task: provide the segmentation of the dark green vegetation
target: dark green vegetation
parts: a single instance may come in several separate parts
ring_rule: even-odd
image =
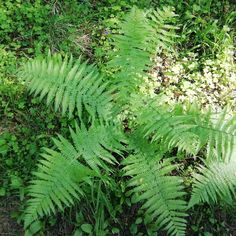
[[[161,57],[164,65],[170,55],[179,60],[194,54],[199,62],[196,70],[202,71],[202,61],[208,60],[212,63],[227,50],[233,52],[235,28],[235,1],[185,0],[96,1],[62,0],[6,0],[0,2],[0,157],[1,161],[0,172],[0,235],[123,235],[204,235],[234,235],[236,226],[235,207],[236,166],[235,155],[236,118],[234,112],[235,107],[220,108],[217,113],[209,106],[202,106],[196,103],[168,103],[163,97],[157,85],[153,87],[154,95],[146,92],[146,87],[151,86],[146,80],[155,66],[155,57]],[[228,74],[236,80],[233,55],[232,64]],[[233,91],[234,81],[226,80],[225,84]],[[164,84],[169,82],[156,68]],[[195,83],[186,77],[182,78],[189,83]]]

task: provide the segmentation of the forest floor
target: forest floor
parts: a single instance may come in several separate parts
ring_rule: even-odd
[[[22,226],[20,226],[12,216],[11,213],[19,209],[19,202],[9,197],[10,198],[5,198],[2,202],[1,200],[0,211],[0,235],[3,236],[5,235],[10,236],[22,236],[24,235],[23,231]]]

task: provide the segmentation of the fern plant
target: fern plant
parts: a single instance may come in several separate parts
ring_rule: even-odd
[[[178,172],[178,152],[194,156],[200,153],[205,164],[200,167],[200,172],[193,179],[193,193],[188,207],[203,202],[216,202],[220,199],[233,199],[235,183],[230,178],[234,180],[236,167],[231,161],[234,150],[236,131],[235,116],[228,117],[226,109],[221,115],[215,115],[211,110],[203,111],[196,105],[182,105],[168,106],[152,101],[145,101],[138,91],[143,76],[148,69],[151,62],[150,58],[155,54],[156,48],[169,47],[172,42],[174,27],[168,26],[165,22],[175,15],[166,9],[146,13],[134,7],[121,24],[121,35],[114,35],[114,50],[107,65],[108,69],[113,72],[103,78],[95,67],[79,60],[75,61],[71,58],[63,58],[59,55],[50,55],[45,59],[33,59],[22,68],[21,75],[25,79],[30,91],[41,98],[47,97],[46,104],[50,105],[53,101],[56,112],[59,108],[63,115],[71,117],[75,113],[80,117],[75,130],[70,128],[70,137],[63,137],[59,135],[58,139],[54,139],[55,147],[51,149],[46,148],[30,186],[28,205],[25,211],[25,228],[27,233],[37,233],[39,227],[33,227],[42,217],[56,212],[84,199],[88,201],[93,194],[89,189],[99,188],[98,194],[103,186],[108,192],[107,186],[112,186],[112,191],[119,187],[113,175],[124,175],[126,182],[126,193],[132,196],[133,203],[141,205],[144,213],[146,225],[151,225],[156,231],[165,230],[167,234],[180,236],[185,235],[186,226],[187,206],[185,188],[182,177]],[[117,119],[117,110],[123,109],[124,105],[126,109],[132,109],[135,120],[134,125],[127,128],[122,127],[126,121]],[[106,213],[111,215],[111,204],[106,199]],[[132,99],[134,94],[138,97],[138,102]]]

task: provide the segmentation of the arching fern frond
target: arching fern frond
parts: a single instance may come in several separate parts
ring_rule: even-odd
[[[133,7],[130,13],[126,16],[124,20],[120,26],[121,30],[121,34],[112,36],[113,41],[114,49],[110,56],[110,60],[107,64],[107,69],[114,71],[114,75],[113,82],[121,97],[127,101],[127,95],[135,91],[140,82],[141,82],[140,77],[148,67],[151,62],[150,58],[153,53],[155,48],[152,43],[152,37],[154,32],[148,23],[144,12],[134,7]]]
[[[199,123],[199,128],[201,129],[196,129],[195,132],[202,136],[201,139],[204,140],[204,136],[206,138],[207,152],[207,157],[209,161],[217,159],[217,160],[222,161],[222,160],[227,162],[230,161],[235,150],[236,138],[236,114],[229,114],[227,108],[223,112],[216,114],[212,114],[208,117],[204,123]]]
[[[202,203],[215,204],[219,202],[219,200],[223,201],[227,203],[232,204],[233,199],[235,199],[236,175],[236,161],[232,159],[232,161],[224,163],[225,162],[218,162],[216,161],[211,163],[206,166],[200,166],[198,169],[199,173],[194,174],[194,178],[192,194],[189,204],[189,208],[197,204]]]
[[[125,142],[124,141],[123,135],[117,128],[110,126],[100,126],[95,125],[88,129],[83,125],[80,126],[76,125],[76,131],[70,129],[72,143],[67,140],[60,135],[58,140],[54,138],[54,142],[59,150],[63,156],[67,157],[71,156],[80,160],[84,162],[92,169],[99,173],[99,169],[110,171],[109,165],[114,165],[117,161],[111,153],[117,153],[118,155],[122,155],[123,146],[121,145],[121,141]]]
[[[194,155],[196,155],[201,148],[206,147],[208,160],[217,159],[221,160],[225,159],[229,160],[235,147],[236,135],[236,115],[229,116],[226,110],[219,114],[215,115],[210,110],[206,111],[202,111],[198,106],[194,105],[183,106],[178,104],[173,107],[158,106],[157,104],[149,103],[138,118],[138,123],[143,131],[144,137],[151,137],[153,142],[154,141],[161,143],[168,149],[175,147],[177,147],[181,150],[184,150]]]
[[[154,102],[155,103],[149,103],[143,110],[138,117],[138,123],[143,133],[144,137],[151,137],[153,142],[157,142],[164,146],[165,149],[169,150],[176,146],[180,150],[184,150],[191,154],[195,154],[199,151],[200,145],[200,140],[198,136],[192,130],[197,126],[195,121],[200,114],[198,110],[195,112],[191,112],[189,109],[189,112],[185,111],[182,106],[177,105],[173,107],[168,106],[160,106]]]
[[[56,111],[60,108],[63,115],[68,114],[70,118],[75,110],[76,110],[80,118],[82,118],[83,109],[89,113],[90,118],[94,120],[97,116],[101,119],[109,120],[111,109],[111,105],[110,103],[112,99],[111,93],[106,90],[107,84],[104,82],[102,77],[94,66],[88,64],[80,59],[75,61],[72,57],[68,58],[67,56],[64,58],[58,54],[53,55],[49,54],[47,58],[43,59],[34,59],[29,61],[23,66],[20,74],[26,81],[29,88],[30,92],[42,99],[47,96],[46,101],[47,105],[54,103],[54,107]]]
[[[177,28],[170,24],[169,21],[176,16],[170,8],[165,8],[162,10],[150,11],[147,13],[135,7],[133,7],[131,11],[120,25],[120,34],[112,35],[114,50],[110,55],[110,60],[107,64],[107,69],[108,69],[114,72],[113,81],[115,87],[118,91],[120,97],[127,101],[127,96],[136,92],[139,85],[143,82],[142,78],[146,73],[152,63],[151,59],[155,54],[159,48],[170,49],[173,45],[173,37],[177,36],[172,32]]]
[[[179,28],[173,24],[177,15],[176,15],[171,7],[163,7],[163,9],[152,10],[148,12],[147,17],[150,18],[150,23],[155,32],[155,37],[153,37],[153,39],[155,43],[158,50],[161,48],[166,50],[167,51],[173,51],[173,46],[175,43],[174,39],[177,38],[177,34],[174,32]]]
[[[64,158],[60,153],[51,150],[49,154],[42,154],[43,158],[39,163],[37,172],[34,173],[36,179],[31,181],[31,184],[28,190],[30,199],[28,201],[28,206],[25,211],[25,215],[24,219],[25,223],[25,230],[35,221],[40,217],[51,214],[56,212],[56,207],[63,211],[64,206],[69,206],[73,205],[75,199],[80,199],[83,194],[83,190],[81,189],[80,184],[90,177],[97,175],[92,170],[78,162],[76,159],[70,158]]]
[[[155,149],[154,149],[152,154],[150,148],[153,146],[147,143],[146,152],[143,145],[145,141],[140,143],[140,139],[137,139],[135,145],[140,152],[136,152],[135,154],[128,157],[123,161],[125,174],[125,176],[130,176],[131,178],[128,182],[128,187],[132,188],[129,193],[133,193],[133,201],[142,203],[142,208],[145,209],[145,221],[148,223],[154,223],[156,230],[163,228],[168,232],[169,235],[185,236],[186,222],[185,217],[188,215],[185,213],[186,207],[186,203],[182,198],[185,194],[183,190],[182,180],[179,176],[174,176],[170,173],[177,167],[171,163],[171,159],[162,159],[162,155],[157,153]]]

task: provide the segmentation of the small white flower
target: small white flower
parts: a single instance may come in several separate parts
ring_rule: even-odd
[[[192,70],[193,69],[196,67],[196,63],[192,63],[188,65],[188,69]]]
[[[179,77],[177,76],[173,76],[169,77],[171,82],[176,83],[180,82],[179,81]]]
[[[157,71],[155,71],[151,73],[152,77],[156,78],[157,76],[158,78],[158,74]]]
[[[181,73],[183,70],[183,66],[179,64],[174,65],[171,69],[171,71],[177,75]]]
[[[196,95],[196,93],[192,90],[187,90],[186,93],[186,95],[191,97],[192,96]]]

